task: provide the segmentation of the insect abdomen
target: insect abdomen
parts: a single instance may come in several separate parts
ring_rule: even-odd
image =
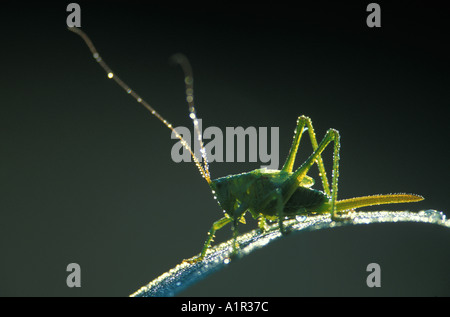
[[[329,198],[322,192],[317,190],[302,187],[298,187],[297,189],[291,197],[287,202],[284,207],[283,213],[287,216],[292,216],[304,213],[311,213],[316,212],[327,203],[329,202]]]

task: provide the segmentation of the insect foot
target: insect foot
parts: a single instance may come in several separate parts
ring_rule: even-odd
[[[282,217],[279,217],[278,220],[278,229],[283,236],[285,236],[289,234],[292,230],[291,226],[287,226],[286,228],[286,224],[284,222],[285,218],[284,220]]]
[[[232,261],[239,258],[240,256],[241,258],[241,255],[239,251],[239,249],[234,249],[233,247],[233,251],[230,254],[228,258],[226,260],[226,264],[227,264]]]
[[[204,257],[200,256],[194,256],[194,257],[187,259],[183,259],[182,263],[194,264],[198,262],[201,262],[202,261]]]
[[[240,248],[239,243],[235,240],[237,239],[233,239],[232,251],[230,255],[230,258],[233,259],[237,257],[238,257]]]
[[[265,216],[264,218],[261,214],[258,219],[258,228],[260,229],[261,233],[264,232],[268,231],[269,229],[269,227],[266,221]]]
[[[286,236],[292,232],[292,228],[291,226],[287,227],[283,224],[284,225],[280,226],[280,231],[283,236]]]
[[[343,213],[341,213],[331,214],[331,220],[337,222],[347,221],[352,219],[352,215],[355,211],[354,210],[350,210],[350,211]]]

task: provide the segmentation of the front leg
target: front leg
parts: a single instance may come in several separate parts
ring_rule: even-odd
[[[226,217],[224,217],[219,220],[213,223],[212,227],[211,228],[208,233],[208,237],[204,244],[204,245],[201,251],[200,255],[196,256],[192,258],[183,260],[183,262],[186,262],[192,264],[203,260],[214,238],[215,234],[215,232],[227,224],[232,221],[232,218]]]

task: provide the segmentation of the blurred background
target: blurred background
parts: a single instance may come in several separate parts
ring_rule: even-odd
[[[339,195],[341,199],[371,194],[403,192],[422,194],[426,199],[420,203],[381,207],[388,210],[418,210],[435,209],[448,214],[448,120],[449,96],[448,22],[450,14],[439,5],[415,1],[381,2],[381,28],[367,28],[367,1],[344,4],[330,1],[295,5],[248,5],[224,3],[208,6],[192,4],[149,5],[143,1],[76,1],[81,7],[81,27],[91,38],[105,61],[118,75],[175,126],[192,127],[185,102],[182,70],[169,65],[168,58],[179,51],[188,56],[194,69],[196,106],[204,127],[280,127],[280,165],[285,162],[298,115],[311,116],[319,140],[329,127],[341,131]],[[200,250],[210,226],[223,215],[193,163],[173,163],[170,154],[174,143],[167,129],[106,76],[80,38],[66,29],[67,1],[2,5],[1,22],[0,177],[0,296],[126,296]],[[425,224],[385,224],[339,228],[289,236],[231,265],[180,294],[184,296],[450,296],[449,229]],[[211,163],[212,178],[258,169],[261,162],[251,163]],[[73,261],[81,266],[81,288],[66,287],[66,266]],[[367,264],[380,263],[382,288],[366,287]],[[312,150],[308,138],[303,138],[297,164],[308,157]],[[232,237],[229,226],[219,232],[216,242]],[[323,153],[329,176],[332,156],[331,147]],[[256,222],[249,220],[240,227],[241,232],[252,230]],[[315,166],[309,174],[317,179],[315,188],[322,189]]]

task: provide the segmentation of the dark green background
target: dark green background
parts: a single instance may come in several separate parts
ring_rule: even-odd
[[[236,4],[151,6],[142,2],[78,2],[82,9],[82,27],[91,37],[103,57],[118,75],[176,126],[191,126],[184,100],[184,86],[181,70],[168,65],[168,57],[179,51],[187,54],[194,68],[196,104],[205,127],[280,127],[280,165],[288,152],[298,114],[311,116],[319,139],[331,126],[342,133],[339,198],[381,193],[404,192],[421,194],[427,199],[419,203],[384,207],[391,210],[448,210],[448,110],[449,106],[448,11],[435,4],[414,1],[382,2],[382,29],[370,29],[365,25],[367,1],[343,4],[331,2],[294,6],[283,4],[245,6]],[[1,9],[0,142],[0,296],[125,296],[199,251],[212,223],[223,215],[193,164],[172,162],[170,132],[107,78],[79,37],[66,30],[67,1],[3,5]],[[390,224],[343,228],[296,235],[281,240],[237,262],[180,294],[187,296],[405,295],[450,296],[449,253],[449,229],[424,224]],[[261,163],[211,163],[213,178],[258,168]],[[381,264],[382,288],[372,290],[366,286],[366,266],[373,262]],[[66,286],[66,266],[73,261],[81,265],[82,288],[71,289]],[[298,160],[304,160],[312,151],[306,137]],[[231,236],[229,227],[218,234],[219,241]],[[328,148],[324,155],[329,168],[332,151]],[[253,229],[254,222],[248,221],[241,231]],[[317,179],[316,167],[310,174]]]

